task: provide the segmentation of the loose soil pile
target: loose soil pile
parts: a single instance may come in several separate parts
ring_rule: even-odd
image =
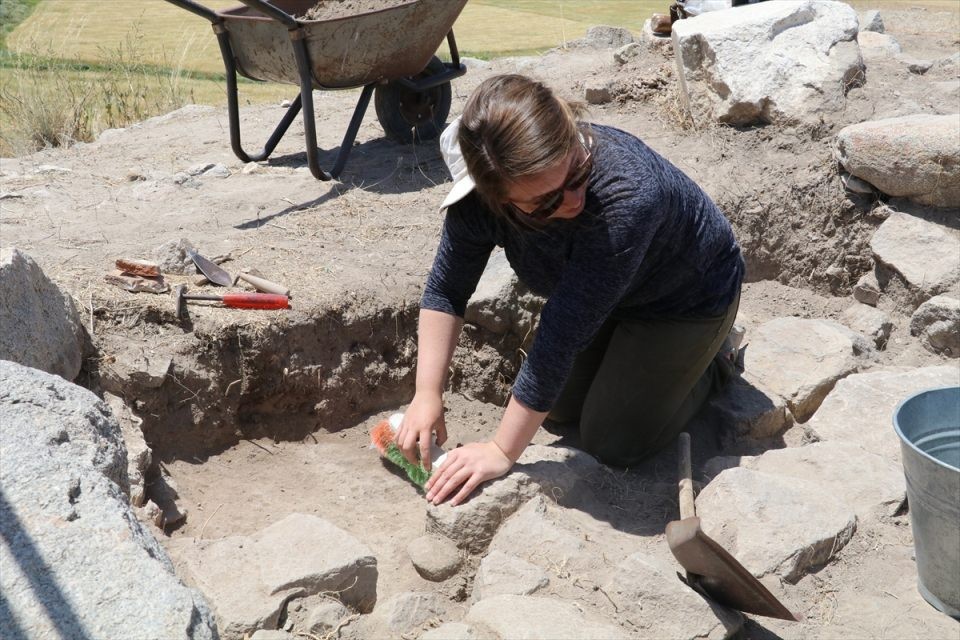
[[[302,15],[297,17],[304,20],[313,20],[320,21],[347,17],[390,8],[409,3],[411,0],[321,0]]]

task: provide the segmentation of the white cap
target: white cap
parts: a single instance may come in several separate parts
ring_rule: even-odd
[[[469,173],[458,142],[458,136],[460,120],[459,116],[446,127],[440,137],[440,146],[444,161],[453,179],[453,183],[440,208],[442,210],[454,204],[464,198],[475,188],[475,184]]]

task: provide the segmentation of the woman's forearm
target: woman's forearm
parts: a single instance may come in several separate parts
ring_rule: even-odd
[[[529,444],[548,412],[541,412],[528,408],[515,398],[511,396],[503,417],[494,437],[493,441],[497,446],[511,462],[515,462]]]
[[[418,348],[416,382],[416,392],[434,392],[442,396],[447,374],[463,323],[462,318],[446,313],[422,308],[419,315]]]

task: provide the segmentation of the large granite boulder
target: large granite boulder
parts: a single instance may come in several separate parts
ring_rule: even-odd
[[[200,594],[180,583],[165,551],[133,515],[128,499],[127,457],[119,427],[106,405],[90,392],[51,374],[0,360],[0,539],[0,587],[10,615],[0,615],[0,638],[127,638],[131,637],[211,639],[218,637],[212,614]]]
[[[84,333],[79,314],[71,297],[62,292],[44,273],[31,257],[15,248],[2,248],[0,252],[0,358],[58,375],[72,381],[80,371],[84,345]]]
[[[957,140],[960,129],[960,114],[942,115],[919,114],[872,121],[848,126],[838,133],[836,152],[839,161],[850,174],[868,182],[882,192],[891,196],[905,197],[920,203],[938,207],[960,207],[960,145]]]
[[[845,3],[816,0],[773,0],[725,11],[712,12],[674,23],[672,36],[682,96],[693,118],[698,122],[717,121],[735,124],[795,122],[818,122],[821,116],[843,110],[847,88],[860,82],[864,70],[857,41],[858,19],[855,11]]]

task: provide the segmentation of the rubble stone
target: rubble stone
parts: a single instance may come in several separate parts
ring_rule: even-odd
[[[793,417],[782,398],[777,394],[765,388],[758,382],[752,384],[741,377],[733,380],[709,400],[710,406],[720,417],[719,421],[724,430],[724,438],[735,441],[744,438],[761,439],[771,437],[789,428],[793,423]]]
[[[462,563],[462,559],[456,545],[449,540],[440,536],[426,535],[415,539],[408,546],[407,551],[412,563],[419,574],[427,580],[436,581],[442,581],[457,573]]]
[[[956,141],[956,133],[960,124],[960,115],[918,114],[871,121],[850,125],[841,130],[837,136],[836,155],[846,171],[870,183],[880,191],[891,196],[906,197],[920,203],[938,207],[960,207],[960,147]]]
[[[875,272],[871,271],[862,275],[852,290],[854,299],[861,303],[871,306],[876,307],[879,301],[880,295],[880,288]]]
[[[872,347],[863,336],[834,321],[786,317],[772,320],[757,328],[746,351],[746,371],[743,377],[756,386],[761,385],[784,398],[795,419],[802,423],[808,420],[838,380],[858,370],[866,354],[871,353]]]
[[[910,328],[912,336],[920,336],[923,346],[934,353],[946,355],[953,358],[960,358],[960,300],[944,295],[938,295],[921,304],[911,317]]]
[[[839,381],[808,424],[822,440],[850,442],[862,446],[865,450],[894,461],[900,461],[900,444],[893,428],[893,416],[896,406],[908,396],[925,389],[947,386],[960,386],[960,370],[954,364],[930,367],[857,373]]]
[[[818,0],[804,0],[800,2],[766,2],[740,7],[733,11],[711,12],[674,23],[672,36],[682,97],[695,121],[717,121],[743,125],[760,122],[819,121],[820,117],[844,109],[846,88],[857,84],[864,72],[857,39],[858,22],[856,12],[848,4]]]
[[[841,316],[841,322],[853,330],[864,335],[873,340],[875,346],[879,349],[884,349],[889,339],[893,327],[893,323],[885,312],[872,306],[857,303],[845,310]]]
[[[504,594],[523,595],[530,595],[549,584],[549,577],[543,569],[522,559],[499,550],[493,550],[481,561],[474,580],[472,597],[475,602],[485,598]]]
[[[67,380],[75,379],[81,368],[84,345],[84,332],[78,311],[72,298],[61,291],[44,273],[32,258],[15,247],[0,249],[0,353],[0,359],[14,362],[60,376]]]
[[[500,595],[482,600],[472,606],[465,618],[465,622],[483,625],[491,629],[502,638],[550,638],[554,640],[579,640],[583,638],[602,638],[613,640],[629,637],[622,629],[603,621],[600,615],[586,613],[572,603],[554,599],[532,596]]]

